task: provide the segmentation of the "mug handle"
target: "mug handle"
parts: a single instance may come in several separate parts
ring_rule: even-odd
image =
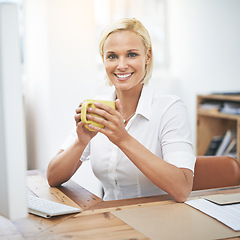
[[[89,123],[89,122],[86,117],[87,113],[87,109],[88,105],[92,104],[92,101],[87,101],[82,104],[81,115],[81,121],[84,123]]]

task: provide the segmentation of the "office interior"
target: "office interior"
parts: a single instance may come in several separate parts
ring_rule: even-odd
[[[82,100],[95,97],[95,95],[108,93],[113,90],[105,84],[104,74],[98,54],[97,46],[100,27],[115,18],[125,16],[137,18],[147,25],[154,25],[153,33],[159,29],[159,35],[155,37],[161,41],[161,46],[155,45],[156,62],[153,75],[150,84],[160,91],[180,96],[187,105],[194,143],[196,138],[196,95],[201,94],[206,94],[214,92],[223,92],[240,91],[240,26],[240,0],[119,0],[87,0],[23,0],[23,15],[21,19],[23,40],[22,45],[22,78],[25,108],[27,147],[27,163],[28,169],[35,169],[46,170],[49,161],[58,151],[62,143],[74,126],[74,117],[75,109]],[[91,171],[90,163],[85,163],[77,172],[72,179],[96,195],[101,196],[101,186]],[[152,16],[145,6],[149,6],[149,11],[157,6],[161,9]],[[162,13],[162,18],[158,18],[158,13]]]

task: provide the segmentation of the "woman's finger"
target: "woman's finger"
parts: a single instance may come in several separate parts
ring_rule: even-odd
[[[121,115],[122,113],[122,106],[120,100],[121,99],[118,99],[114,102],[116,102],[116,109]]]
[[[81,120],[81,114],[77,114],[74,116],[76,124],[78,124]]]

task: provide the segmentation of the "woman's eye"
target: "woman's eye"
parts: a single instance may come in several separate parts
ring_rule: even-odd
[[[106,58],[111,59],[116,59],[118,57],[114,54],[111,54]]]
[[[135,57],[139,54],[137,54],[133,52],[132,52],[128,54],[128,57]]]

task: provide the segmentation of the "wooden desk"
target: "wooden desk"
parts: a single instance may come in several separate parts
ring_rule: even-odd
[[[115,216],[110,212],[126,209],[134,209],[149,206],[172,205],[173,206],[178,204],[168,195],[164,195],[131,199],[105,202],[101,199],[86,190],[77,184],[71,181],[58,188],[52,188],[48,187],[45,177],[38,171],[30,171],[28,175],[28,193],[43,198],[67,204],[73,206],[79,206],[83,209],[82,213],[63,216],[50,219],[46,219],[29,214],[27,218],[15,221],[11,221],[1,216],[0,217],[0,240],[7,239],[21,240],[26,239],[30,240],[35,239],[81,239],[97,239],[101,240],[116,239],[150,239]],[[197,191],[191,193],[190,198],[221,193],[227,194],[240,192],[240,186],[237,187]],[[238,237],[227,239],[240,239],[240,231]],[[175,239],[179,239],[178,234]]]

